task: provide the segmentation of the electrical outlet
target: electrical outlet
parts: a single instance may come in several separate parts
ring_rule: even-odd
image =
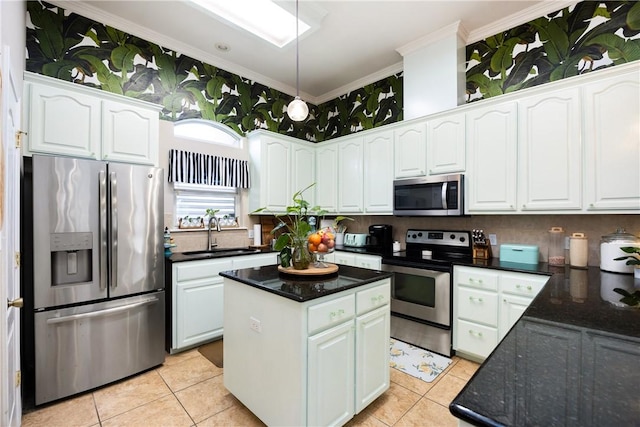
[[[569,237],[565,237],[565,249],[568,250],[570,249],[570,239]]]
[[[261,321],[253,317],[250,317],[250,329],[256,332],[261,333],[262,329],[261,328]]]
[[[490,245],[494,246],[497,245],[497,238],[496,234],[489,234],[489,239]]]
[[[249,239],[253,239],[254,237],[254,232],[251,228],[249,231],[248,229],[248,237]]]

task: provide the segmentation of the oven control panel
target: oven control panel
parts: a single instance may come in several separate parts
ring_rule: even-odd
[[[446,246],[469,247],[471,246],[471,233],[468,231],[454,231],[432,230],[422,230],[408,229],[406,236],[406,243],[410,243],[431,245]]]

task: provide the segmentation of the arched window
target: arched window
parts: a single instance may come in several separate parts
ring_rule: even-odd
[[[221,123],[213,121],[201,119],[187,119],[174,122],[174,136],[182,138],[234,147],[240,147],[241,137],[232,129]]]

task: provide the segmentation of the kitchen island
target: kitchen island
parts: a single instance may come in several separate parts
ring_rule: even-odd
[[[337,274],[308,277],[282,273],[274,266],[220,272],[224,280],[224,386],[267,425],[343,425],[389,388],[390,273],[340,265]]]
[[[640,418],[640,399],[637,388],[640,381],[640,309],[629,307],[619,301],[623,297],[612,290],[619,287],[631,292],[640,288],[640,282],[630,275],[602,272],[597,266],[584,270],[565,267],[548,267],[552,277],[520,319],[449,406],[452,414],[461,419],[461,425],[503,426],[553,425],[578,426],[638,425]]]

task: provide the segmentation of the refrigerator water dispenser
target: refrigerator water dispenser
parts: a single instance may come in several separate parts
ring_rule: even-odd
[[[92,260],[93,234],[90,232],[71,232],[67,233],[51,233],[51,276],[52,286],[84,283],[92,281]]]

